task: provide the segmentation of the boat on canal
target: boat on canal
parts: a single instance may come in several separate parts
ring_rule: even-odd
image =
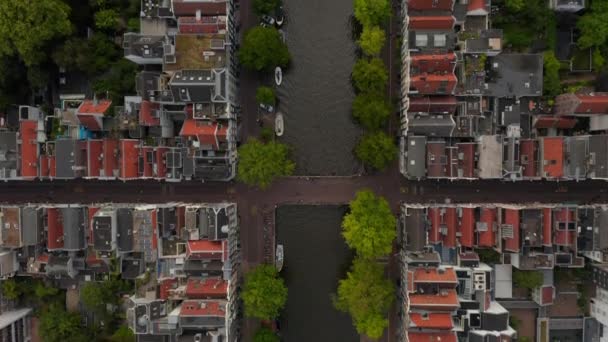
[[[277,113],[275,119],[275,134],[280,137],[281,136],[283,135],[284,131],[284,123],[283,116],[281,113]]]
[[[279,272],[282,270],[284,263],[284,249],[282,244],[278,244],[276,248],[275,259],[275,266]]]
[[[282,70],[281,68],[277,66],[275,69],[275,82],[277,86],[282,84]]]

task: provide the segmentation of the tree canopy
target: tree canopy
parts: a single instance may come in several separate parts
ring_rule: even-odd
[[[3,281],[2,284],[2,295],[6,298],[10,300],[15,300],[19,298],[22,293],[18,286],[16,281],[12,278]]]
[[[387,201],[383,197],[378,197],[372,192],[368,190],[358,191],[354,200],[349,203],[350,212],[344,218],[342,224],[343,231],[342,234],[348,246],[354,249],[360,257],[371,258],[388,255],[392,250],[392,243],[396,236],[396,220]]]
[[[388,79],[388,73],[381,59],[377,58],[368,59],[359,59],[354,66],[352,74],[352,79],[356,90],[360,92],[370,92],[379,93],[385,90]]]
[[[520,12],[525,6],[525,0],[505,0],[505,5],[508,10],[512,12]]]
[[[364,27],[367,26],[380,25],[386,22],[390,18],[391,12],[390,8],[390,4],[388,0],[354,0],[354,16]]]
[[[386,38],[384,30],[378,26],[364,26],[360,37],[358,41],[358,44],[365,55],[372,56],[378,55],[385,43]]]
[[[95,16],[95,26],[99,29],[104,30],[111,31],[117,28],[117,25],[119,20],[119,16],[117,11],[113,9],[104,9],[95,13],[94,18]]]
[[[0,56],[12,55],[17,54],[27,66],[38,64],[46,57],[44,48],[46,44],[56,38],[70,34],[72,27],[69,19],[70,7],[60,0],[31,1],[27,0],[13,0],[9,1],[0,1]]]
[[[280,6],[281,2],[281,0],[254,0],[253,3],[253,10],[256,15],[261,16],[259,15],[271,14]]]
[[[97,312],[104,311],[107,300],[108,302],[109,297],[113,296],[113,293],[109,292],[107,288],[102,283],[92,282],[88,282],[80,288],[80,296],[83,303],[87,309]]]
[[[358,332],[372,338],[376,339],[381,337],[385,328],[388,326],[387,314],[390,307],[395,296],[395,290],[391,281],[385,278],[383,266],[372,261],[360,258],[356,258],[351,269],[347,274],[347,279],[340,280],[335,301],[335,305],[338,310],[349,313]]]
[[[285,67],[289,63],[290,55],[286,45],[282,41],[280,33],[274,28],[257,26],[247,31],[239,52],[239,59],[246,68],[257,71],[270,70],[277,66]]]
[[[112,342],[135,342],[136,340],[135,336],[133,332],[129,327],[125,325],[121,325],[114,333],[109,339]]]
[[[69,313],[62,308],[55,304],[52,304],[41,313],[39,330],[40,336],[44,336],[44,342],[63,342],[67,341],[74,342],[88,342],[88,338],[81,327],[80,315],[73,313]]]
[[[577,42],[579,48],[583,49],[595,46],[603,46],[608,40],[608,20],[608,1],[593,1],[590,10],[577,20],[577,27],[580,32],[580,36]]]
[[[256,332],[254,336],[253,342],[279,342],[280,340],[278,336],[270,329],[266,327],[260,327]]]
[[[398,150],[392,138],[382,131],[370,133],[363,136],[363,137],[357,145],[355,151],[356,156],[365,164],[377,170],[384,170],[397,156]]]
[[[239,148],[238,153],[239,154],[237,179],[249,185],[256,185],[263,189],[267,187],[275,178],[283,176],[288,176],[292,174],[295,168],[295,163],[289,159],[289,149],[287,145],[272,141],[267,143],[263,143],[256,139],[249,139],[246,143]]]
[[[75,38],[71,38],[66,41],[54,51],[53,56],[55,63],[68,69],[73,69],[81,71],[92,77],[97,76],[107,71],[119,57],[119,53],[115,44],[106,36],[97,32],[89,39]]]
[[[382,97],[375,94],[361,93],[356,96],[353,102],[352,111],[354,117],[366,128],[371,130],[380,128],[383,125],[390,115],[391,107],[387,101]]]
[[[515,286],[532,290],[539,287],[543,285],[543,273],[536,271],[525,271],[513,270],[513,281]]]
[[[242,293],[242,297],[245,309],[246,316],[267,320],[278,317],[280,311],[284,306],[287,299],[287,289],[282,278],[278,277],[278,272],[274,265],[262,264],[246,274]]]
[[[559,74],[560,66],[560,62],[556,57],[553,51],[546,51],[543,56],[544,60],[544,69],[543,82],[544,94],[550,96],[554,96],[558,95],[561,91],[560,78]]]
[[[273,88],[264,86],[261,86],[257,88],[256,93],[256,100],[258,104],[265,104],[269,105],[274,106],[276,101],[275,94]]]

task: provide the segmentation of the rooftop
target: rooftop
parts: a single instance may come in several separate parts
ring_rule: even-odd
[[[211,34],[202,36],[196,35],[177,35],[175,38],[175,63],[169,63],[165,62],[164,67],[164,71],[175,71],[187,69],[191,69],[195,70],[204,69],[222,68],[226,65],[225,34]]]
[[[414,271],[414,283],[457,283],[458,281],[455,272],[453,268],[416,268]]]

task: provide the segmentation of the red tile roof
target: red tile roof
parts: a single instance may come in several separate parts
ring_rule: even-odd
[[[579,104],[576,109],[574,113],[585,114],[608,114],[608,93],[596,93],[592,95],[575,94],[579,100]]]
[[[455,53],[446,53],[444,54],[414,55],[411,58],[411,66],[412,74],[431,73],[453,73],[455,68],[456,62],[456,57]]]
[[[410,313],[409,317],[411,326],[416,328],[431,329],[453,329],[453,321],[450,313],[429,313],[424,315],[420,313]]]
[[[153,160],[148,158],[149,153],[154,153],[154,147],[150,146],[142,146],[141,148],[141,152],[143,159],[143,177],[153,177]]]
[[[56,157],[54,156],[49,156],[49,167],[50,173],[49,171],[50,177],[55,177],[56,175]]]
[[[118,163],[118,157],[119,153],[118,146],[118,140],[105,138],[103,141],[103,163],[104,177],[112,178],[116,176],[114,176],[114,170],[119,170]]]
[[[208,0],[202,0],[198,1],[194,0],[173,0],[173,11],[176,17],[183,16],[194,16],[199,9],[204,17],[205,16],[226,15],[227,9],[227,1],[217,1],[211,2]]]
[[[454,0],[439,0],[435,1],[423,0],[410,0],[407,4],[409,10],[417,10],[421,11],[430,10],[444,10],[452,11],[454,4]]]
[[[496,222],[496,208],[481,208],[480,221],[481,223],[485,223],[486,229],[485,231],[478,231],[478,247],[494,247],[495,243],[495,233],[493,229],[494,225]]]
[[[79,114],[91,114],[104,115],[109,109],[113,101],[107,100],[102,100],[95,102],[91,100],[85,100],[79,105],[77,112]]]
[[[164,147],[158,147],[155,149],[156,157],[156,177],[163,179],[166,178],[167,169],[165,159],[165,154],[168,150],[168,148]]]
[[[469,247],[474,247],[474,224],[475,226],[474,217],[474,208],[462,208],[462,216],[459,222],[459,230],[461,233],[460,242],[462,246]]]
[[[540,129],[554,128],[563,129],[571,129],[577,124],[577,119],[568,117],[556,116],[539,116],[535,118],[534,127]]]
[[[219,241],[199,240],[194,241],[188,241],[186,253],[187,257],[192,257],[206,259],[220,260],[225,261],[227,254],[227,244],[225,240]]]
[[[523,177],[538,177],[538,172],[537,163],[538,161],[536,156],[537,154],[537,142],[534,140],[520,140],[520,161],[522,165],[522,173]]]
[[[454,332],[408,332],[408,341],[411,342],[456,342],[456,336]]]
[[[182,17],[178,18],[178,29],[180,33],[187,34],[212,34],[227,30],[226,29],[226,22],[224,19],[225,17],[214,16],[212,17],[202,17],[200,21],[195,17]]]
[[[445,247],[451,248],[456,247],[456,232],[457,226],[456,228],[457,221],[456,212],[456,208],[446,208],[446,213],[444,217],[444,221],[447,229],[446,235],[444,237],[443,241]]]
[[[446,142],[427,142],[427,178],[436,178],[445,177],[447,171],[446,170],[447,157],[446,154]]]
[[[228,282],[220,278],[209,278],[201,279],[189,278],[186,287],[185,293],[187,297],[191,299],[226,298],[228,289]]]
[[[473,143],[457,143],[458,154],[462,155],[462,159],[459,158],[458,162],[458,166],[462,171],[461,177],[466,178],[475,178],[475,152],[477,144]]]
[[[550,285],[546,285],[541,288],[541,294],[540,298],[541,302],[538,304],[543,305],[552,305],[554,300],[554,287]]]
[[[149,126],[158,126],[160,123],[160,118],[153,116],[153,111],[160,109],[160,104],[151,102],[147,100],[142,100],[140,107],[139,116],[139,121],[140,125]]]
[[[201,301],[193,300],[187,300],[182,303],[180,313],[180,317],[187,316],[195,316],[199,317],[204,316],[208,316],[225,317],[225,309],[226,309],[224,301],[210,300]]]
[[[151,215],[151,222],[153,230],[152,242],[152,246],[153,250],[157,250],[158,248],[158,226],[157,222],[158,216],[158,211],[157,209],[153,209]]]
[[[439,269],[435,268],[425,268],[421,267],[414,270],[414,283],[438,283],[457,284],[458,282],[455,272],[453,268],[444,268],[440,271]]]
[[[102,140],[87,140],[87,177],[99,177],[102,166],[103,142]]]
[[[564,168],[563,164],[564,160],[564,141],[563,137],[541,137],[542,151],[543,177],[550,178],[561,178],[564,174]]]
[[[423,75],[413,76],[411,79],[410,87],[415,90],[422,94],[451,94],[453,93],[457,83],[457,79],[454,74],[436,75],[431,74],[429,75]]]
[[[428,238],[429,242],[435,244],[435,243],[439,243],[441,240],[439,229],[440,221],[440,209],[435,207],[428,209],[428,218],[431,223],[431,227],[430,233]]]
[[[515,209],[504,209],[504,223],[512,226],[513,236],[512,238],[505,238],[505,245],[504,249],[508,251],[515,252],[519,252],[520,248],[520,235],[519,214],[519,210]]]
[[[452,16],[411,16],[409,19],[409,30],[451,30],[453,27],[456,19]]]
[[[43,178],[49,177],[50,173],[49,166],[50,161],[48,156],[46,155],[41,155],[39,159],[40,161],[40,177],[45,177]]]
[[[80,124],[86,128],[91,131],[98,131],[102,130],[103,124],[100,116],[92,115],[83,115],[79,114],[78,117]]]
[[[47,229],[47,248],[50,250],[59,249],[63,248],[64,244],[64,239],[63,237],[64,233],[63,226],[60,219],[60,214],[59,209],[55,208],[47,208]]]
[[[418,308],[429,308],[454,309],[459,307],[459,303],[457,295],[456,290],[452,289],[448,289],[439,294],[410,294],[409,296],[410,306]]]
[[[217,122],[213,123],[208,121],[190,119],[186,119],[180,132],[180,136],[191,137],[196,137],[201,145],[211,146],[214,149],[219,149],[219,142],[227,142],[227,137],[228,127]]]
[[[160,281],[159,288],[159,298],[165,300],[169,298],[169,296],[170,290],[174,289],[177,285],[177,279],[173,278],[170,278]]]
[[[408,112],[440,113],[454,113],[457,107],[458,102],[455,96],[448,96],[432,96],[416,97],[410,98]]]
[[[486,0],[469,0],[469,2],[467,8],[467,14],[470,15],[487,15],[488,13],[486,6]]]
[[[120,139],[120,179],[132,179],[138,177],[139,145],[140,141],[133,139]]]
[[[38,154],[37,131],[37,121],[31,120],[24,120],[20,122],[20,129],[19,129],[21,141],[21,176],[24,178],[34,178],[38,176]]]
[[[575,231],[567,231],[559,230],[554,232],[554,243],[555,245],[564,246],[575,246],[577,241],[577,235]]]
[[[552,215],[551,208],[544,208],[543,211],[543,245],[548,246],[552,246]]]

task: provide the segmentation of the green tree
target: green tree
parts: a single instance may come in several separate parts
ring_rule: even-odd
[[[282,278],[278,277],[278,272],[274,265],[262,264],[246,274],[242,293],[242,297],[245,309],[245,314],[249,317],[253,317],[265,320],[272,319],[278,317],[280,311],[284,306],[287,299],[287,289]]]
[[[343,218],[342,225],[343,230],[342,234],[348,246],[354,249],[360,257],[367,258],[381,257],[390,254],[392,250],[392,243],[396,236],[396,220],[387,201],[383,197],[378,197],[372,192],[368,190],[358,191],[354,200],[349,203],[350,212]]]
[[[340,280],[334,304],[338,310],[349,313],[358,332],[374,339],[380,338],[388,324],[387,314],[390,307],[395,296],[395,290],[391,281],[385,278],[383,266],[372,261],[358,258],[354,262],[351,269],[347,274],[347,279]]]
[[[17,54],[27,66],[38,64],[46,58],[45,47],[48,42],[71,33],[71,24],[69,20],[70,8],[62,0],[29,1],[31,0],[13,0],[9,1],[0,1],[0,57]]]
[[[264,15],[271,14],[280,6],[281,2],[281,0],[254,0],[253,3],[253,10],[255,14],[259,16]]]
[[[593,52],[592,58],[593,64],[593,70],[596,72],[601,72],[605,64],[605,59],[600,49],[599,48],[595,48]]]
[[[108,291],[107,287],[102,283],[92,282],[88,282],[80,288],[80,296],[81,300],[87,309],[92,311],[99,312],[105,311],[106,304],[110,298],[114,294]]]
[[[125,325],[121,325],[114,333],[110,338],[110,342],[134,342],[136,341],[135,336],[131,329],[127,326]]]
[[[42,300],[46,299],[50,297],[53,297],[59,294],[59,289],[50,286],[46,286],[42,281],[38,281],[34,286],[34,294],[37,299]]]
[[[139,32],[140,28],[140,19],[138,18],[129,18],[127,22],[127,28],[129,32]]]
[[[361,93],[356,96],[353,102],[352,108],[353,116],[366,128],[371,130],[381,128],[390,115],[391,107],[388,102],[379,95],[366,93]]]
[[[276,99],[275,94],[273,88],[264,86],[261,86],[257,88],[256,93],[256,100],[258,104],[264,104],[268,105],[275,106]]]
[[[391,15],[390,4],[388,0],[354,0],[354,16],[364,27],[367,26],[380,25],[388,21]]]
[[[548,96],[554,96],[558,95],[561,91],[559,71],[560,67],[560,62],[556,57],[553,51],[546,51],[543,56],[544,60],[544,71],[543,80],[544,94]]]
[[[125,59],[121,59],[112,65],[109,71],[102,77],[97,80],[93,88],[98,93],[107,92],[114,104],[122,104],[124,100],[124,96],[133,93],[135,90],[135,78],[138,67],[137,65]]]
[[[539,287],[543,285],[543,274],[538,271],[522,271],[513,269],[513,281],[516,287],[532,290]]]
[[[357,145],[355,149],[355,153],[359,160],[361,160],[364,164],[372,167],[377,170],[384,170],[397,156],[398,150],[394,143],[392,138],[380,130],[379,132],[369,133],[363,136],[363,137]]]
[[[42,313],[40,317],[40,323],[39,330],[40,336],[44,336],[44,342],[63,342],[67,341],[74,342],[88,342],[88,338],[82,329],[79,315],[67,312],[56,304],[52,304],[46,309]]]
[[[2,282],[2,295],[6,298],[10,300],[14,300],[18,299],[21,295],[22,293],[18,286],[17,282],[12,278],[10,278]]]
[[[608,1],[594,1],[591,5],[590,11],[588,11],[581,17],[577,21],[577,27],[580,32],[580,36],[577,42],[579,48],[584,49],[594,46],[603,46],[608,40],[608,25],[605,24],[608,22]]]
[[[249,185],[256,185],[264,190],[275,178],[283,176],[288,176],[292,174],[295,168],[295,163],[289,159],[289,149],[287,145],[272,141],[267,143],[263,143],[256,139],[249,139],[247,143],[241,146],[238,151],[239,154],[237,179]]]
[[[280,341],[278,336],[270,329],[266,327],[260,327],[256,332],[254,336],[253,342],[278,342]]]
[[[98,29],[102,30],[111,31],[116,29],[118,23],[119,17],[118,12],[113,9],[104,9],[95,13],[95,25]]]
[[[286,45],[282,41],[280,34],[275,28],[256,26],[248,31],[245,35],[239,54],[239,58],[242,64],[248,69],[258,71],[269,70],[277,66],[285,67],[289,63],[290,55]]]
[[[358,41],[359,46],[365,55],[372,56],[378,55],[385,43],[386,38],[384,30],[378,26],[364,26],[360,37]]]
[[[388,73],[384,64],[380,58],[372,58],[370,59],[359,59],[353,68],[352,79],[356,90],[360,92],[372,92],[379,93],[385,90],[388,79]]]
[[[89,39],[71,38],[67,40],[53,52],[53,59],[57,65],[62,66],[70,70],[78,70],[83,72],[93,78],[103,73],[106,73],[119,58],[119,53],[115,44],[104,34],[96,33]]]
[[[525,6],[525,0],[505,0],[505,5],[508,10],[512,12],[520,12]]]

